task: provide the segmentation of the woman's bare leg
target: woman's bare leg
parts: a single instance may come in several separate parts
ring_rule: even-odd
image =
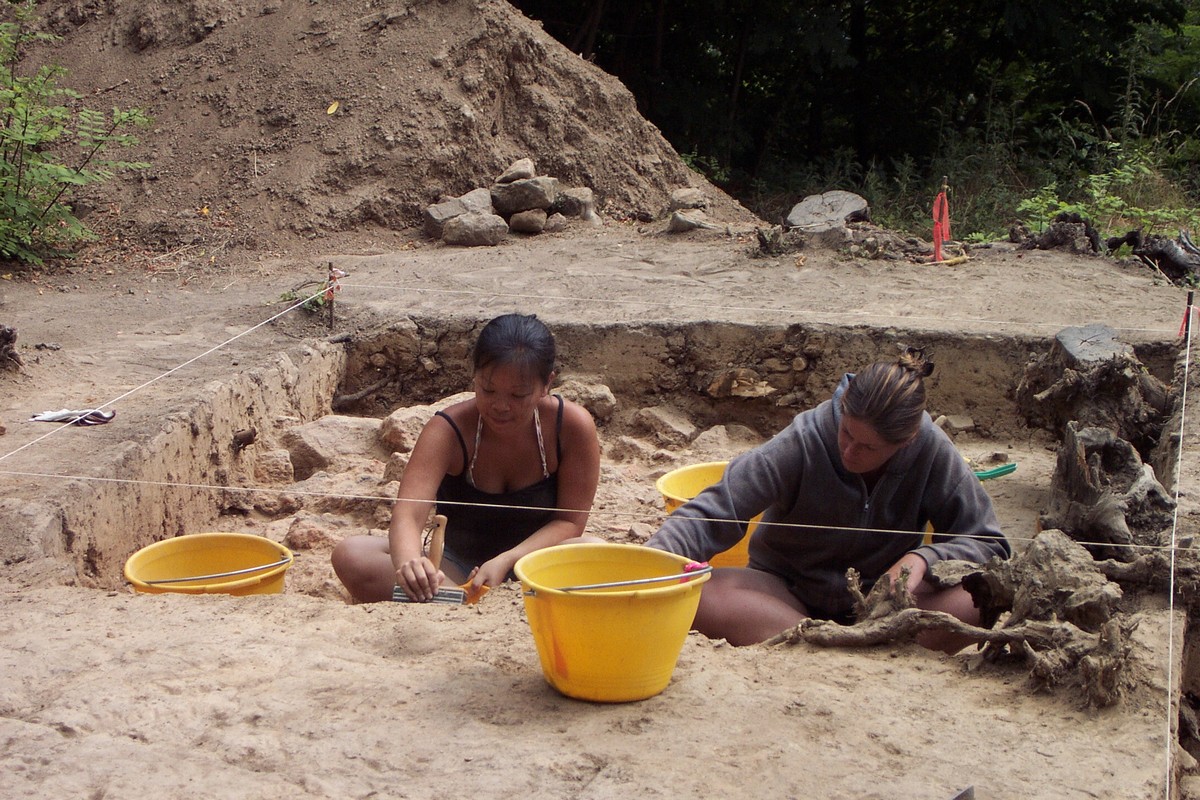
[[[361,535],[346,538],[335,547],[331,556],[332,565],[336,574],[356,602],[373,602],[388,601],[392,599],[392,591],[396,583],[396,576],[389,553],[389,542],[385,537]]]
[[[769,573],[745,568],[717,568],[702,589],[698,610],[692,628],[710,638],[723,639],[736,646],[758,643],[792,627],[808,616],[807,610],[801,602],[791,594],[783,580]]]
[[[968,624],[978,626],[981,618],[979,609],[975,607],[973,598],[961,585],[946,589],[938,590],[927,582],[922,582],[914,593],[914,598],[919,608],[945,612]],[[917,642],[927,648],[953,654],[972,644],[977,643],[976,639],[946,631],[928,630],[917,635]]]

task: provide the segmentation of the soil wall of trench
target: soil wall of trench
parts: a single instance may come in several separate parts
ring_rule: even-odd
[[[153,541],[211,529],[238,488],[251,485],[254,473],[248,449],[238,450],[233,444],[237,432],[252,429],[267,440],[293,425],[326,414],[346,361],[343,348],[317,341],[292,352],[265,357],[265,365],[204,386],[184,411],[165,416],[159,429],[140,441],[129,441],[85,470],[79,469],[83,459],[63,464],[60,474],[94,476],[96,480],[81,479],[64,482],[34,480],[8,491],[0,503],[0,562],[5,564],[13,581],[30,584],[52,582],[106,588],[124,586],[123,567],[128,556]]]
[[[59,583],[113,589],[124,586],[123,563],[135,551],[156,540],[218,528],[222,516],[244,506],[242,495],[259,485],[260,453],[277,452],[285,431],[330,413],[381,417],[403,406],[429,403],[470,388],[470,351],[484,320],[406,317],[380,325],[363,320],[336,344],[313,339],[292,352],[264,356],[263,365],[204,387],[185,410],[164,418],[158,431],[140,442],[128,442],[94,467],[98,480],[28,483],[0,501],[0,557],[17,583]],[[690,418],[700,430],[718,424],[740,423],[767,437],[796,413],[826,398],[842,374],[874,360],[894,357],[900,344],[928,348],[938,366],[929,382],[931,414],[970,416],[980,434],[999,438],[1028,435],[1016,413],[1012,395],[1029,358],[1050,348],[1048,339],[992,336],[957,337],[892,329],[746,326],[713,323],[598,326],[551,322],[559,347],[560,379],[607,385],[617,400],[616,412],[600,425],[601,438],[638,434],[635,415],[646,406],[668,406]],[[1137,355],[1159,378],[1170,380],[1176,368],[1171,345],[1142,344]],[[255,429],[255,446],[238,448],[237,433]]]

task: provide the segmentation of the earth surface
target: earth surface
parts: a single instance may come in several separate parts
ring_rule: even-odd
[[[450,793],[584,798],[712,796],[747,792],[782,797],[949,799],[970,786],[980,798],[1160,797],[1188,791],[1188,758],[1175,748],[1170,704],[1183,662],[1182,620],[1156,597],[1138,599],[1135,651],[1143,677],[1117,707],[1087,710],[1070,690],[1034,693],[1023,667],[934,654],[907,643],[851,651],[800,646],[735,648],[689,634],[668,689],[640,703],[595,704],[562,697],[544,682],[519,585],[498,587],[476,606],[349,605],[328,566],[328,549],[345,534],[383,531],[386,461],[361,452],[316,487],[334,496],[368,485],[372,511],[327,509],[237,516],[237,529],[287,541],[302,516],[305,536],[283,594],[249,597],[134,594],[112,553],[98,553],[85,528],[51,541],[14,522],[25,508],[51,508],[61,518],[129,472],[150,441],[225,383],[404,318],[472,325],[504,311],[536,312],[552,326],[835,327],[859,331],[878,353],[910,334],[989,343],[964,346],[932,391],[935,415],[970,415],[977,406],[954,382],[1010,347],[1015,357],[1067,327],[1103,322],[1136,346],[1177,347],[1187,293],[1138,263],[992,243],[955,265],[931,264],[929,244],[859,225],[845,243],[762,254],[755,231],[769,226],[687,168],[617,82],[563,49],[506,4],[490,2],[116,2],[53,0],[39,4],[39,18],[62,39],[30,51],[28,58],[65,64],[85,103],[144,107],[154,119],[135,155],[152,167],[88,192],[81,204],[98,239],[73,259],[0,272],[0,323],[16,329],[23,367],[0,370],[0,483],[4,488],[0,601],[0,793],[7,797],[403,797]],[[730,457],[774,432],[763,425],[714,426],[688,444],[665,447],[631,418],[664,394],[650,386],[600,428],[605,453],[601,486],[588,532],[615,541],[640,541],[665,514],[653,480],[676,465]],[[449,248],[420,232],[420,211],[431,202],[487,185],[513,161],[527,157],[564,184],[594,189],[601,221],[482,248]],[[1055,441],[1012,416],[978,418],[954,439],[969,459],[1016,461],[1017,472],[986,484],[1015,547],[1033,537],[1050,489]],[[671,192],[699,188],[712,229],[667,233]],[[103,405],[118,412],[111,423],[89,428],[28,421],[40,411]],[[320,287],[330,263],[345,271],[333,325],[296,302]],[[160,485],[132,486],[130,531],[173,517],[172,500],[147,504]],[[565,363],[563,378],[629,385],[617,355],[603,366]],[[225,494],[202,487],[215,523]],[[168,453],[156,481],[179,482]],[[1196,474],[1185,466],[1178,477],[1185,494]],[[833,386],[811,387],[815,403]]]

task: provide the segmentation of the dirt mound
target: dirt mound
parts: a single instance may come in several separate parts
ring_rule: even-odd
[[[288,0],[248,4],[218,0],[119,2],[53,0],[39,4],[40,20],[59,40],[32,51],[31,60],[68,66],[65,85],[82,92],[89,108],[141,107],[154,119],[132,156],[153,166],[94,191],[86,198],[85,223],[94,228],[157,249],[197,246],[262,250],[287,249],[301,242],[348,231],[385,237],[417,226],[421,209],[437,199],[487,185],[517,158],[532,157],[540,173],[595,192],[600,213],[614,219],[660,217],[674,189],[697,186],[711,199],[710,213],[723,221],[754,221],[754,216],[688,168],[654,126],[639,116],[633,96],[616,80],[567,50],[505,2],[357,1],[317,4]]]

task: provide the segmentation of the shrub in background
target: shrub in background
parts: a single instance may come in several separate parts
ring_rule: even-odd
[[[29,76],[19,74],[25,45],[54,38],[31,30],[28,26],[34,12],[33,0],[11,7],[15,20],[0,22],[0,217],[0,256],[39,265],[46,256],[60,255],[92,234],[74,215],[69,201],[79,188],[111,179],[118,171],[143,168],[149,164],[108,158],[110,149],[135,145],[137,140],[125,131],[132,127],[150,122],[140,109],[121,110],[115,107],[108,114],[82,107],[80,94],[58,84],[68,70],[56,65],[43,66]]]

